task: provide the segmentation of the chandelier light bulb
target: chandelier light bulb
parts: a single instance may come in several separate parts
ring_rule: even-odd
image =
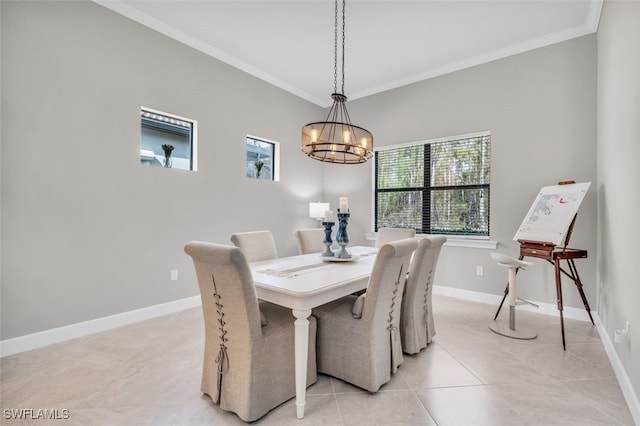
[[[350,142],[350,134],[349,130],[344,130],[343,133],[343,141],[345,144],[349,144]]]

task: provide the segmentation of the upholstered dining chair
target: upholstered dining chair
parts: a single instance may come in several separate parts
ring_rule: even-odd
[[[251,273],[243,252],[238,247],[195,241],[186,244],[185,251],[193,260],[200,289],[204,319],[205,339],[201,391],[211,397],[222,409],[234,412],[243,420],[249,422],[260,418],[273,408],[295,396],[294,323],[291,310],[266,302],[258,303]],[[307,386],[317,381],[315,349],[316,322],[312,315],[309,319],[309,354],[307,376]]]
[[[401,301],[406,274],[408,270],[411,256],[417,245],[417,241],[413,239],[406,239],[383,245],[378,251],[365,294],[359,296],[351,295],[318,307],[312,311],[317,320],[318,328],[317,341],[318,371],[345,381],[374,393],[391,378],[403,360],[399,329]]]
[[[432,303],[433,280],[435,275],[436,267],[442,245],[446,242],[446,237],[440,236],[421,238],[411,262],[405,288],[405,293],[402,300],[402,314],[400,322],[400,328],[403,352],[410,354],[417,353],[431,342],[436,332],[433,318]]]
[[[230,238],[231,242],[242,250],[247,261],[250,262],[273,259],[278,258],[277,250],[273,236],[271,232],[267,230],[262,231],[257,231],[237,233],[232,234]]]
[[[304,229],[297,229],[294,234],[296,238],[299,254],[318,253],[323,252],[325,248],[324,241],[325,234],[323,228],[306,228]]]
[[[408,238],[413,238],[415,235],[415,229],[405,228],[379,228],[377,232],[375,247],[378,248],[387,243],[390,242]]]

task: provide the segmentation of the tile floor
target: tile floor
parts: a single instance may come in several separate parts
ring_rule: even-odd
[[[537,330],[540,337],[528,342],[501,337],[487,329],[496,307],[442,296],[434,296],[434,309],[437,333],[433,343],[419,354],[406,357],[398,373],[375,395],[324,375],[308,390],[306,416],[301,420],[296,419],[293,399],[278,407],[255,423],[262,425],[452,425],[456,426],[487,425],[634,425],[596,330],[590,323],[566,320],[567,352],[562,350],[558,318],[518,311],[518,324]],[[226,425],[245,424],[233,414],[221,411],[199,391],[203,333],[200,307],[1,359],[1,424],[120,425]],[[6,420],[6,409],[49,409],[68,410],[69,420]]]

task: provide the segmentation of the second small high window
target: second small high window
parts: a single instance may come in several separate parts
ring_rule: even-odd
[[[246,176],[250,178],[275,181],[279,180],[278,170],[279,143],[262,139],[251,136],[246,136]]]

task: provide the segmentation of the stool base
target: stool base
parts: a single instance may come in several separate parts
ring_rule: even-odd
[[[537,338],[537,332],[529,330],[520,328],[516,330],[515,329],[511,329],[505,324],[494,321],[495,322],[490,323],[489,328],[494,332],[498,334],[502,335],[506,337],[524,340],[529,340]]]

